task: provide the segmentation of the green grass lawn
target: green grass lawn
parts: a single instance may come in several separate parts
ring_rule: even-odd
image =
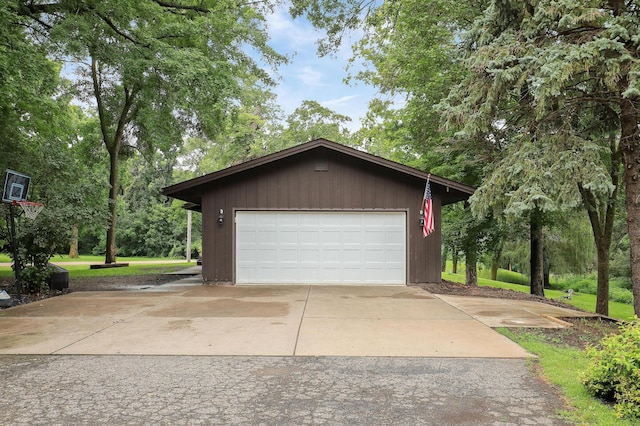
[[[82,255],[78,258],[70,258],[66,255],[56,255],[50,261],[55,263],[68,262],[85,262],[104,263],[105,257],[103,256],[86,255]],[[142,257],[118,257],[116,261],[120,262],[143,261],[166,261],[185,260],[183,259],[155,258]],[[8,263],[12,262],[11,258],[6,254],[0,254],[0,263]]]
[[[579,293],[575,293],[571,299],[564,299],[566,292],[555,290],[545,289],[545,297],[553,299],[561,299],[565,302],[572,305],[589,312],[595,312],[596,296],[591,294]],[[635,316],[632,305],[609,301],[609,316],[619,319],[626,320],[633,320]],[[530,289],[528,285],[524,285],[514,284],[482,278],[478,278],[478,285],[500,288],[529,293]],[[442,274],[442,279],[460,283],[465,283],[465,275],[461,274],[454,274],[446,272]]]
[[[539,357],[536,361],[542,368],[547,379],[554,385],[561,387],[569,403],[573,409],[563,415],[572,423],[581,425],[624,426],[638,425],[637,422],[623,420],[618,418],[612,407],[589,395],[580,380],[580,374],[587,368],[588,360],[584,352],[578,349],[566,346],[559,346],[545,341],[541,336],[527,332],[514,332],[508,329],[503,328],[498,331]]]
[[[173,262],[165,263],[143,264],[132,264],[127,267],[96,269],[90,269],[88,265],[64,265],[63,268],[67,270],[71,279],[76,278],[98,277],[117,276],[144,275],[153,275],[177,271],[192,266],[196,265],[195,260],[190,263],[184,262],[177,263]],[[13,277],[13,272],[11,267],[0,267],[0,277]],[[150,260],[139,258],[130,258],[130,260]]]
[[[91,269],[86,265],[69,265],[63,266],[69,273],[70,278],[103,277],[119,276],[142,275],[152,275],[178,271],[185,268],[196,265],[195,262],[188,263],[184,262],[182,263],[168,263],[146,264],[134,264],[127,267],[96,269]]]

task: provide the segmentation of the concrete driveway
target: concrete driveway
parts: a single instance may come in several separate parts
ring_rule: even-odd
[[[102,354],[177,355],[350,356],[516,358],[530,357],[529,353],[482,322],[482,315],[465,313],[459,299],[457,308],[444,297],[436,297],[419,288],[399,286],[207,286],[192,278],[160,286],[124,291],[96,292],[78,292],[0,311],[0,354]]]

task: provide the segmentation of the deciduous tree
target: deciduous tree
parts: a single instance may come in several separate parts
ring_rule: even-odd
[[[137,0],[88,2],[57,0],[44,3],[21,0],[10,0],[20,15],[26,18],[35,39],[47,44],[59,57],[74,64],[78,86],[84,102],[96,109],[100,122],[102,141],[108,153],[110,168],[109,208],[111,220],[107,233],[105,263],[116,261],[116,230],[117,202],[120,189],[118,165],[121,153],[126,149],[149,150],[166,150],[181,144],[185,135],[214,135],[222,129],[225,118],[234,108],[242,78],[255,75],[265,83],[270,83],[269,77],[246,52],[245,46],[252,46],[267,62],[276,63],[284,59],[267,46],[263,11],[270,3],[240,3],[230,0],[183,1]]]

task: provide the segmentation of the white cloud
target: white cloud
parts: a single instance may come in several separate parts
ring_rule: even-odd
[[[350,95],[346,96],[343,96],[339,98],[329,100],[320,102],[321,105],[325,107],[330,109],[338,107],[343,107],[352,104],[352,101],[358,98],[360,95]]]
[[[287,50],[295,52],[303,47],[306,51],[310,45],[315,47],[315,42],[319,36],[318,32],[313,28],[309,22],[301,19],[294,20],[289,16],[285,7],[279,7],[271,14],[267,16],[267,27],[272,43],[282,46],[286,46]]]
[[[298,73],[297,78],[302,81],[305,85],[315,87],[322,85],[323,78],[323,74],[316,69],[310,66],[304,66],[300,72]]]

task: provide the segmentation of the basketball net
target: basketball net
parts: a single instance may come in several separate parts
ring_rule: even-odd
[[[35,219],[42,210],[44,208],[44,204],[26,201],[22,200],[23,201],[16,201],[15,203],[20,205],[24,212],[26,217],[32,220]]]

